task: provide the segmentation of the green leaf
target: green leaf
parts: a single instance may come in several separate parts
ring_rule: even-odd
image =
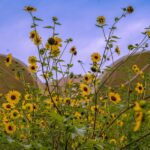
[[[73,67],[73,64],[67,64],[68,69],[69,68]]]
[[[64,42],[67,43],[72,42],[74,40],[71,38],[66,39]]]
[[[51,77],[53,76],[53,73],[52,72],[48,72],[48,76]]]
[[[96,24],[97,27],[102,28],[103,26],[102,25],[98,25]]]
[[[117,27],[112,26],[114,27],[108,29],[113,30],[117,29]]]
[[[121,39],[117,36],[113,36],[110,38]]]
[[[56,61],[60,62],[64,62],[64,60],[59,59]]]
[[[61,23],[57,22],[54,23],[57,25],[61,25]]]
[[[111,43],[116,42],[118,41],[114,40],[110,40],[109,42]]]
[[[38,18],[34,16],[33,19],[37,21],[44,21],[40,18]]]
[[[53,29],[53,27],[51,26],[44,26],[43,28]]]
[[[132,50],[136,47],[130,44],[129,46],[128,44],[128,49],[131,50]]]
[[[51,68],[56,71],[58,71],[58,67],[54,66]]]
[[[36,28],[34,27],[38,26],[38,24],[34,24],[30,26],[32,27],[30,28]]]
[[[113,44],[109,44],[109,48],[112,48],[113,46]],[[111,42],[112,42],[112,41],[111,40]]]

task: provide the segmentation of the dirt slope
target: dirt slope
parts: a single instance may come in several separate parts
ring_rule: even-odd
[[[40,81],[38,80],[39,83],[37,83],[36,78],[29,72],[27,67],[24,63],[19,60],[15,58],[13,58],[12,64],[8,67],[6,66],[4,62],[6,57],[5,55],[0,54],[0,93],[6,93],[10,90],[17,90],[21,92],[25,91],[24,90],[24,83],[28,83],[32,86],[36,87],[40,87],[39,86]]]

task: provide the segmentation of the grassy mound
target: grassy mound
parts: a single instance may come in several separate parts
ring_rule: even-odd
[[[29,72],[27,67],[24,63],[19,60],[15,58],[14,57],[12,63],[8,68],[5,64],[5,62],[6,56],[1,54],[0,57],[0,89],[0,93],[6,93],[10,90],[17,90],[21,92],[23,92],[25,87],[25,84],[30,84],[31,86],[38,87],[39,85],[39,83],[37,83],[36,78]]]
[[[141,81],[142,83],[143,79],[139,77],[141,76],[140,75],[136,75],[132,70],[132,66],[136,64],[144,73],[145,75],[145,79],[150,73],[150,51],[147,51],[147,52],[136,54],[132,56],[124,63],[124,60],[128,57],[126,56],[124,57],[115,62],[114,65],[112,65],[110,70],[105,72],[102,78],[102,81],[105,81],[105,85],[108,86],[113,87],[117,87],[121,85],[122,84],[126,84],[126,85],[130,83],[131,84],[133,84],[137,82],[137,81],[139,82]],[[119,68],[115,70],[116,66],[120,65],[118,64],[122,64]],[[111,76],[108,80],[108,78],[111,74]]]

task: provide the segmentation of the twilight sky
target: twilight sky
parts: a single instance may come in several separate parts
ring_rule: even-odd
[[[107,24],[111,25],[113,22],[115,16],[120,16],[122,12],[121,8],[131,5],[135,8],[135,12],[124,19],[118,24],[118,30],[116,34],[121,38],[117,44],[120,46],[122,53],[121,57],[127,53],[127,45],[138,42],[142,37],[141,32],[144,31],[144,28],[150,25],[150,8],[150,0],[12,0],[0,0],[0,11],[1,9],[0,18],[0,53],[5,54],[12,53],[14,57],[18,58],[24,62],[27,63],[28,56],[33,55],[37,55],[36,47],[32,43],[29,38],[30,27],[31,23],[31,18],[27,13],[23,11],[24,5],[30,5],[35,6],[38,10],[35,14],[36,16],[44,19],[44,23],[39,23],[41,27],[38,32],[43,36],[43,42],[50,36],[49,30],[42,29],[42,27],[51,23],[51,16],[57,16],[62,24],[58,29],[61,38],[65,39],[71,37],[72,37],[74,41],[70,46],[76,46],[78,51],[78,55],[76,56],[75,61],[79,59],[83,60],[87,69],[90,62],[90,56],[92,52],[98,52],[102,53],[104,46],[104,39],[101,30],[95,26],[97,16],[104,15],[106,19]],[[75,69],[74,67],[76,73],[83,73],[77,63],[75,63]],[[65,58],[68,58],[69,53],[65,52]]]

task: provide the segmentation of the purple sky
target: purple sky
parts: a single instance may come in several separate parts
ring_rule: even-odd
[[[22,10],[25,5],[31,5],[37,7],[38,11],[35,16],[43,18],[46,22],[40,23],[41,27],[39,30],[40,33],[43,37],[43,41],[46,41],[50,34],[47,32],[50,30],[42,29],[42,27],[51,23],[51,16],[57,16],[62,24],[58,29],[61,38],[65,39],[69,37],[73,37],[74,41],[70,46],[76,46],[78,51],[78,56],[76,56],[75,61],[79,59],[83,60],[87,69],[90,62],[90,56],[92,52],[98,52],[102,53],[104,48],[104,39],[101,30],[95,26],[97,16],[102,15],[106,16],[107,24],[111,25],[113,23],[114,17],[121,15],[121,8],[131,5],[135,8],[135,12],[123,20],[119,23],[118,28],[117,35],[121,38],[117,44],[120,46],[122,52],[122,56],[128,53],[127,45],[138,42],[142,38],[141,33],[144,29],[146,27],[150,25],[150,16],[149,18],[150,10],[149,8],[150,4],[150,0],[87,0],[12,0],[0,0],[0,11],[1,9],[0,18],[0,53],[7,54],[11,52],[13,56],[21,60],[26,63],[28,56],[33,55],[37,55],[36,49],[32,42],[30,41],[29,36],[31,22],[31,18],[27,13]],[[83,73],[76,62],[74,68],[76,73]],[[65,53],[65,58],[68,58],[69,53]]]

